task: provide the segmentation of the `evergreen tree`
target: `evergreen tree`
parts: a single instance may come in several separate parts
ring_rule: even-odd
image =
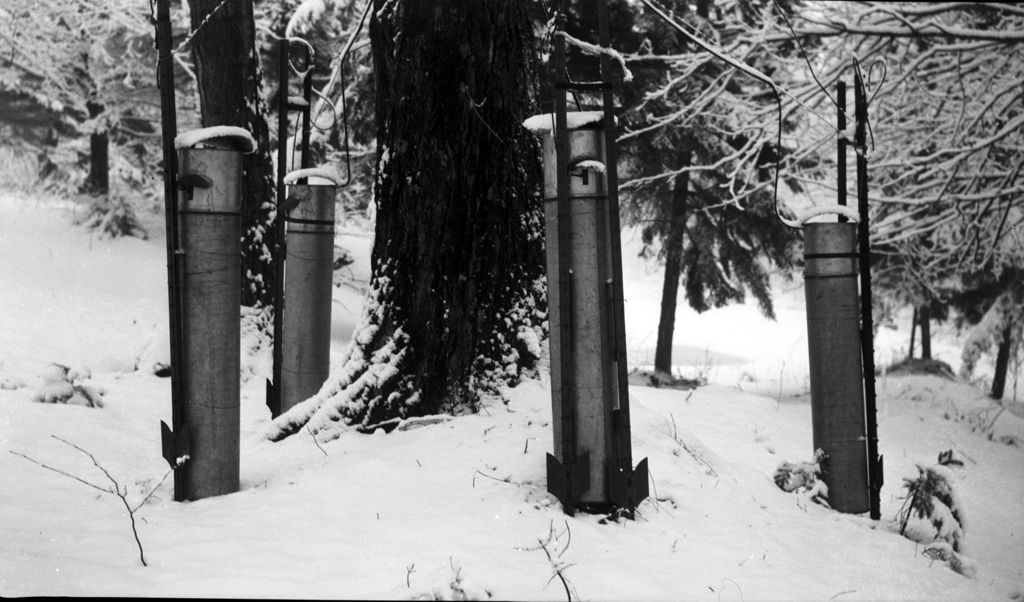
[[[626,133],[621,137],[631,162],[624,188],[633,204],[632,221],[642,225],[644,252],[665,259],[665,274],[654,369],[667,374],[670,370],[678,287],[683,280],[687,302],[698,312],[744,300],[747,291],[753,294],[765,316],[774,318],[767,267],[773,264],[786,271],[794,267],[797,236],[776,218],[771,173],[780,150],[777,143],[759,140],[751,132],[751,124],[767,98],[765,84],[738,73],[732,66],[713,57],[655,14],[645,10],[638,24],[645,37],[637,52],[627,56],[635,80],[627,90]],[[764,25],[746,2],[722,10],[709,0],[700,0],[692,13],[687,2],[670,3],[675,10],[670,16],[704,37],[715,38],[721,46],[732,47],[748,43],[750,30]],[[756,45],[748,53],[754,66],[768,72],[774,67],[772,55]]]

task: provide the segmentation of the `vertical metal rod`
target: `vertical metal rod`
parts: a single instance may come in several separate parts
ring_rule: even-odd
[[[303,97],[306,101],[302,112],[301,155],[300,168],[308,168],[312,167],[312,159],[310,156],[309,148],[311,135],[312,85],[312,79],[311,77],[314,57],[312,51],[306,47],[307,64],[307,68],[302,81]]]
[[[276,200],[277,206],[274,223],[276,256],[274,262],[275,274],[274,297],[274,323],[272,381],[267,387],[267,404],[274,418],[281,412],[281,377],[283,348],[282,346],[284,291],[285,229],[285,191],[284,178],[288,169],[287,160],[288,130],[288,99],[289,77],[288,61],[289,43],[283,38],[280,42],[279,63],[278,127],[278,141],[276,191]]]
[[[553,133],[555,146],[558,218],[559,289],[560,337],[563,342],[572,341],[572,300],[571,229],[569,199],[569,176],[568,172],[569,146],[567,124],[565,91],[557,83],[565,83],[566,62],[565,39],[556,33],[554,40],[555,85],[554,89],[555,111],[555,129]],[[560,380],[562,409],[562,464],[569,465],[575,463],[577,456],[576,424],[577,420],[578,392],[575,385],[575,360],[570,352],[561,354],[561,376]],[[564,0],[559,5],[556,21],[556,32],[564,32],[566,22]]]
[[[871,496],[870,517],[875,520],[880,519],[880,492],[883,480],[882,471],[882,461],[878,453],[874,351],[873,346],[873,321],[870,267],[869,215],[868,198],[868,182],[866,149],[867,98],[859,67],[855,72],[854,88],[856,129],[854,142],[856,151],[857,187],[860,221],[858,232],[860,250],[859,259],[862,322],[861,331],[867,424],[869,472]]]
[[[177,194],[176,190],[177,160],[174,144],[176,133],[176,118],[172,39],[169,0],[157,0],[156,38],[158,50],[157,78],[161,101],[162,146],[164,166],[165,222],[168,280],[169,335],[170,341],[171,367],[172,433],[181,434],[183,415],[183,395],[186,374],[183,356],[183,344],[180,325],[181,308],[180,271],[178,247],[179,241],[177,222]],[[174,500],[179,501],[184,500],[184,489],[180,478],[176,475],[174,479]]]
[[[631,445],[629,415],[628,369],[626,355],[621,251],[621,228],[619,211],[616,143],[617,133],[614,110],[614,91],[609,85],[603,89],[603,100],[605,139],[605,161],[607,193],[608,235],[612,285],[610,302],[612,306],[614,337],[613,351],[617,374],[619,423],[614,431],[614,458],[619,469],[632,471]],[[611,47],[608,8],[606,0],[598,0],[599,44],[606,48]],[[607,54],[601,54],[602,81],[611,82],[613,62]]]
[[[837,139],[837,203],[843,206],[847,205],[847,165],[846,156],[848,143],[845,132],[847,126],[846,111],[846,85],[844,81],[837,81],[837,127],[840,133]],[[846,222],[847,218],[840,214],[838,222]]]

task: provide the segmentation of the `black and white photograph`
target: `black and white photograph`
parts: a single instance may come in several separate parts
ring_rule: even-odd
[[[1024,3],[783,0],[0,0],[0,597],[342,600],[1024,602]]]

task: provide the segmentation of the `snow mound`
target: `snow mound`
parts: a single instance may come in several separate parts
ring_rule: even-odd
[[[103,407],[102,391],[85,383],[92,375],[88,367],[82,366],[67,366],[62,364],[54,363],[45,367],[39,372],[38,377],[41,383],[31,394],[31,399],[38,403],[63,404],[97,408]]]

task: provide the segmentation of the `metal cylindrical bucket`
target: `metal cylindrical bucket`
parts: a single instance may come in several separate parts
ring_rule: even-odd
[[[813,447],[825,451],[826,457],[822,464],[822,476],[829,489],[828,501],[832,508],[842,512],[859,513],[869,511],[867,436],[861,346],[856,241],[856,223],[809,223],[804,226],[805,266],[804,270],[810,371]]]
[[[335,185],[290,185],[289,196],[299,202],[289,213],[286,219],[286,235],[287,255],[285,265],[284,301],[282,329],[281,381],[280,385],[281,413],[316,393],[328,376],[330,350],[335,208]]]
[[[607,246],[602,243],[608,236],[605,177],[602,169],[579,168],[587,162],[594,167],[603,166],[605,151],[604,130],[595,128],[569,130],[569,183],[568,216],[571,233],[568,270],[560,265],[559,216],[555,145],[551,131],[545,134],[542,141],[544,161],[547,287],[554,443],[554,456],[563,463],[566,457],[563,447],[563,409],[575,405],[576,417],[575,432],[576,454],[589,453],[589,488],[577,501],[586,504],[603,504],[609,502],[606,470],[612,448],[612,414],[615,391],[611,352],[611,338],[606,281],[610,272],[610,255],[601,251]],[[561,382],[562,356],[569,354],[573,363],[575,399],[566,399]],[[571,316],[561,316],[560,280],[563,276],[571,278]],[[562,319],[572,320],[571,340],[562,340]]]
[[[242,151],[212,148],[184,148],[179,151],[179,178],[178,210],[180,249],[183,254],[181,322],[185,380],[183,392],[184,422],[188,425],[191,459],[178,469],[184,484],[184,498],[192,500],[234,492],[239,490],[240,372],[240,220]]]

